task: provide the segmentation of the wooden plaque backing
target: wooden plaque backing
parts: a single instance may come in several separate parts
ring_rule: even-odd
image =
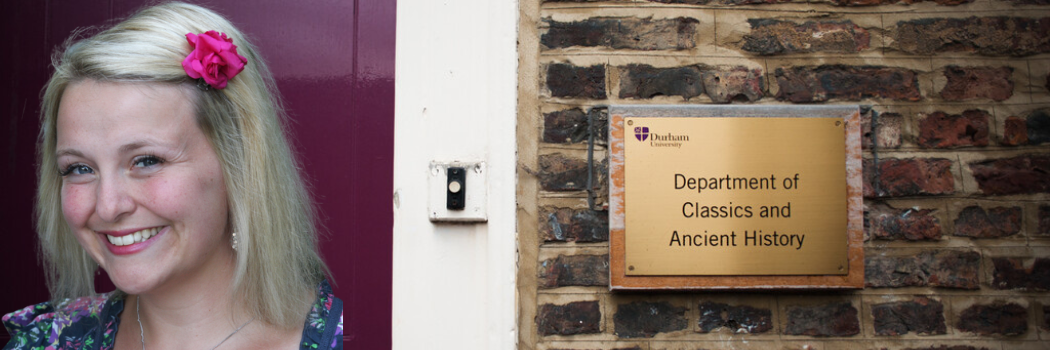
[[[813,106],[741,106],[723,105],[705,106],[639,106],[611,106],[609,110],[609,172],[610,200],[609,204],[610,234],[610,290],[765,290],[788,289],[863,289],[864,278],[863,253],[863,214],[861,148],[861,126],[859,106],[838,106],[833,105]],[[729,275],[707,276],[630,276],[626,275],[624,163],[625,117],[639,118],[652,117],[689,117],[693,118],[722,117],[758,118],[767,117],[826,118],[841,118],[845,123],[847,207],[847,235],[848,273],[844,275],[767,275],[735,276]]]

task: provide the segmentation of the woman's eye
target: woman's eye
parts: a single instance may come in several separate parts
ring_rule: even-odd
[[[135,160],[133,165],[137,167],[149,167],[160,164],[164,161],[155,156],[144,156]]]
[[[93,169],[85,165],[81,164],[74,164],[67,167],[64,171],[60,173],[61,176],[74,175],[80,175],[89,174],[93,173]]]

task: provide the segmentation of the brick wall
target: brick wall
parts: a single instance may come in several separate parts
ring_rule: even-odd
[[[518,133],[519,155],[519,349],[1042,349],[1050,347],[1050,2],[1043,0],[818,0],[810,1],[772,0],[521,0]],[[872,107],[864,113],[865,289],[850,292],[612,293],[608,291],[608,215],[605,209],[605,106],[612,104],[663,104],[696,105],[718,103],[778,105],[807,104],[860,104]],[[587,169],[587,139],[595,133],[594,169]],[[594,205],[589,205],[588,174],[593,174]]]

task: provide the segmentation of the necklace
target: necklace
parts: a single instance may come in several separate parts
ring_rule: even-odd
[[[144,337],[144,330],[141,322],[140,311],[140,301],[136,299],[136,315],[138,323],[140,327],[140,341],[143,350],[145,350]],[[254,317],[236,329],[225,338],[219,343],[215,346],[210,349],[213,350],[217,348],[223,344],[227,340],[243,328],[249,324],[254,321]]]

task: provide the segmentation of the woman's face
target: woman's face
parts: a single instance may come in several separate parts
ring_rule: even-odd
[[[109,275],[117,287],[133,295],[178,285],[191,279],[215,273],[215,269],[229,268],[233,253],[228,240],[226,190],[218,156],[195,121],[194,107],[189,98],[192,93],[179,86],[139,83],[110,83],[85,80],[67,86],[62,98],[57,119],[57,164],[63,175],[61,197],[65,219],[80,243]]]

